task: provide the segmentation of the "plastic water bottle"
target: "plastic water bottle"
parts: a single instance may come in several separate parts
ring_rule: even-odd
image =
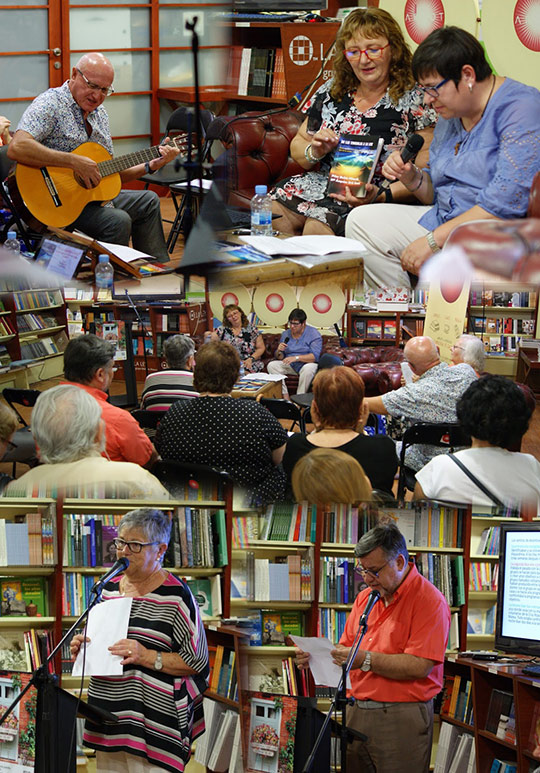
[[[97,291],[109,291],[112,295],[113,285],[113,269],[109,261],[109,256],[105,254],[101,254],[99,257],[99,261],[95,269],[95,283]]]
[[[7,238],[3,245],[5,249],[13,253],[20,255],[21,251],[20,244],[18,240],[16,231],[10,230],[7,235]]]
[[[272,236],[272,200],[268,194],[266,185],[257,185],[255,188],[255,195],[251,201],[251,235],[268,236]]]

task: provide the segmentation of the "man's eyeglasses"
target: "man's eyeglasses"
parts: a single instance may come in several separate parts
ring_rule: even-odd
[[[365,49],[345,49],[344,53],[346,57],[349,61],[357,60],[361,58],[362,54],[364,54],[371,60],[380,58],[384,49],[390,45],[388,42],[385,46],[379,47],[372,47]]]
[[[416,83],[416,88],[428,95],[435,98],[439,97],[439,89],[448,82],[451,78],[445,78],[436,85],[434,86],[424,86]]]
[[[289,327],[296,326],[300,326],[304,324],[305,323],[295,320],[289,321]]]
[[[159,541],[155,541],[151,542],[143,543],[135,541],[131,541],[127,542],[119,538],[113,540],[114,547],[118,550],[122,550],[127,547],[131,553],[140,553],[143,547],[160,544]]]
[[[114,93],[114,88],[111,86],[107,87],[103,87],[96,84],[88,80],[82,71],[78,68],[76,68],[78,73],[81,75],[87,86],[90,90],[95,91],[100,91],[106,98]]]
[[[382,570],[389,562],[387,560],[378,570],[364,569],[359,563],[357,566],[357,571],[364,577],[368,576],[377,579],[379,578],[379,575]]]

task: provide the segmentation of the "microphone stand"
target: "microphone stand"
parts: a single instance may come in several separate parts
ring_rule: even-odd
[[[340,708],[342,714],[341,721],[340,740],[341,762],[341,773],[346,773],[347,765],[346,755],[347,745],[351,740],[355,739],[364,743],[369,739],[366,735],[352,728],[346,728],[346,707],[354,705],[355,699],[347,697],[347,678],[367,629],[367,620],[372,607],[368,611],[364,611],[360,618],[356,636],[346,661],[342,665],[342,674],[331,705],[326,715],[325,720],[320,730],[311,753],[302,769],[302,773],[308,773],[311,769],[318,750],[331,719],[332,713]]]
[[[50,727],[50,731],[42,734],[45,741],[43,751],[43,759],[38,759],[38,754],[36,753],[36,770],[45,773],[68,773],[56,769],[55,756],[57,750],[54,747],[52,722],[57,718],[53,710],[51,693],[45,688],[56,688],[62,692],[58,686],[58,675],[49,673],[49,664],[78,627],[88,616],[90,611],[101,599],[103,588],[103,583],[98,583],[92,588],[89,604],[86,608],[41,665],[35,669],[29,682],[0,717],[0,728],[33,685],[38,691],[38,709],[36,715],[36,723],[42,721]],[[39,752],[38,734],[36,724],[36,751]],[[109,722],[113,717],[116,722],[117,717],[109,712],[104,713],[109,716]],[[61,720],[64,725],[66,717],[62,716]]]
[[[149,372],[147,352],[145,344],[145,340],[147,336],[150,337],[148,333],[147,329],[136,305],[131,297],[128,292],[127,287],[125,290],[125,295],[129,306],[133,311],[138,323],[139,327],[142,334],[143,344],[143,353],[144,361],[145,373],[147,376]]]

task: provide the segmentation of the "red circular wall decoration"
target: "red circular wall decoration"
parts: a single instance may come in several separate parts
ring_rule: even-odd
[[[323,314],[329,312],[332,307],[332,299],[325,293],[320,293],[315,295],[312,301],[312,306],[314,310],[318,313]]]
[[[445,13],[443,3],[439,0],[407,0],[404,10],[404,24],[408,34],[415,43],[420,44],[431,32],[445,25]]]
[[[540,0],[518,0],[514,9],[513,20],[516,33],[521,43],[528,49],[534,52],[540,52]]]
[[[268,294],[265,300],[265,305],[268,310],[274,313],[280,312],[284,306],[284,299],[282,295],[278,293],[273,292]]]
[[[234,304],[239,306],[239,298],[234,292],[228,291],[222,294],[221,301],[223,309],[227,305]]]

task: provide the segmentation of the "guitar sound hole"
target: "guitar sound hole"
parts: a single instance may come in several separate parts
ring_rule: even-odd
[[[86,184],[82,178],[78,175],[75,174],[74,176],[77,183],[82,187],[86,189],[91,189],[97,187],[98,184]]]

